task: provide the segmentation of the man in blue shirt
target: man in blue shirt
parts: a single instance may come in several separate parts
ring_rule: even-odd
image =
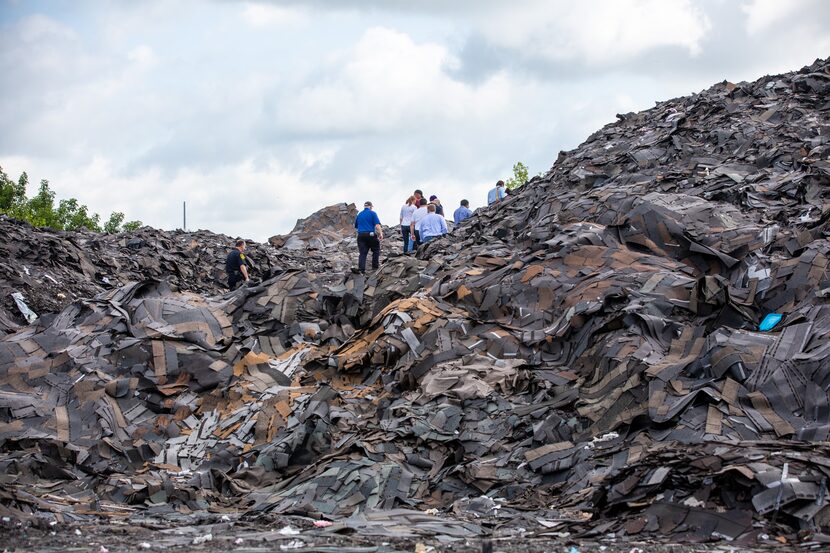
[[[469,208],[469,201],[465,199],[460,201],[460,207],[455,210],[453,216],[454,224],[457,225],[466,219],[472,216],[473,212]]]
[[[370,201],[365,202],[363,211],[358,214],[355,221],[355,227],[357,231],[357,241],[359,252],[358,268],[361,273],[365,273],[365,268],[367,256],[370,248],[372,252],[372,269],[379,269],[380,246],[380,242],[383,238],[382,230],[380,221],[377,215],[372,209],[373,205]]]
[[[436,206],[433,204],[427,204],[428,214],[418,222],[418,227],[421,243],[426,243],[447,233],[448,231],[444,217],[436,214]]]
[[[493,204],[502,200],[506,197],[505,186],[504,181],[500,180],[497,183],[495,188],[490,190],[488,194],[488,206]]]

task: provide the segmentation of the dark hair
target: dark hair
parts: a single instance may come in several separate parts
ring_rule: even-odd
[[[469,204],[468,200],[464,199],[460,201],[460,205],[468,208]]]
[[[421,206],[425,206],[428,203],[426,199],[426,198],[421,197],[419,205]]]
[[[503,180],[499,180],[496,184],[496,186],[505,186],[505,184]]]
[[[241,239],[240,239],[236,241],[235,246],[237,247],[246,245],[245,244],[245,240]]]
[[[424,196],[423,192],[419,189],[416,189],[413,194],[418,194],[422,197]]]

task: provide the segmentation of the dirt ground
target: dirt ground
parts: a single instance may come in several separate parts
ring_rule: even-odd
[[[442,553],[446,552],[471,553],[653,553],[787,551],[809,551],[828,550],[826,544],[804,544],[793,546],[772,540],[751,547],[723,541],[695,544],[672,544],[612,539],[585,541],[564,536],[511,536],[452,540],[445,537],[402,537],[333,533],[315,527],[310,519],[299,517],[280,517],[267,522],[254,523],[224,520],[208,523],[172,526],[162,521],[118,522],[104,524],[54,523],[34,526],[5,520],[0,525],[0,543],[4,552],[78,552],[111,553],[166,551],[228,552],[241,553],[279,552],[302,553]]]

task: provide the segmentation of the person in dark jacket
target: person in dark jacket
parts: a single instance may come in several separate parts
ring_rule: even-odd
[[[428,201],[436,206],[435,213],[443,217],[444,215],[444,210],[442,205],[441,204],[440,200],[436,195],[432,195]]]
[[[230,290],[234,290],[240,282],[249,282],[249,277],[247,263],[247,259],[244,253],[246,245],[245,241],[240,239],[236,241],[234,249],[226,256],[226,271],[228,278],[228,286]]]

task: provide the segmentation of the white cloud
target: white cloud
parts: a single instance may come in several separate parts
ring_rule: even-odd
[[[307,23],[309,19],[308,14],[300,9],[294,8],[283,7],[271,4],[253,3],[249,2],[244,5],[242,12],[242,18],[250,25],[256,28],[265,28],[282,26],[299,25]]]
[[[157,57],[153,49],[147,45],[141,45],[129,51],[127,55],[128,60],[142,67],[151,67],[157,63]]]
[[[445,47],[434,43],[415,43],[409,35],[396,30],[376,27],[367,30],[354,46],[334,54],[325,66],[323,79],[306,83],[296,94],[283,96],[276,123],[297,133],[346,133],[351,134],[391,132],[405,128],[412,129],[467,120],[479,113],[491,116],[508,108],[510,104],[510,85],[500,75],[479,86],[473,86],[453,79],[446,72],[459,62]]]
[[[752,0],[747,4],[742,5],[742,9],[747,15],[746,27],[749,34],[754,35],[764,31],[781,19],[803,8],[797,2],[774,0]]]
[[[505,3],[494,13],[486,12],[477,20],[487,39],[496,44],[516,50],[527,56],[537,56],[554,61],[579,60],[592,64],[610,64],[628,60],[651,49],[673,46],[685,49],[692,57],[700,52],[701,42],[711,27],[711,23],[704,12],[689,0],[597,0],[590,2],[574,2],[567,0],[533,0],[530,7],[520,8]]]

